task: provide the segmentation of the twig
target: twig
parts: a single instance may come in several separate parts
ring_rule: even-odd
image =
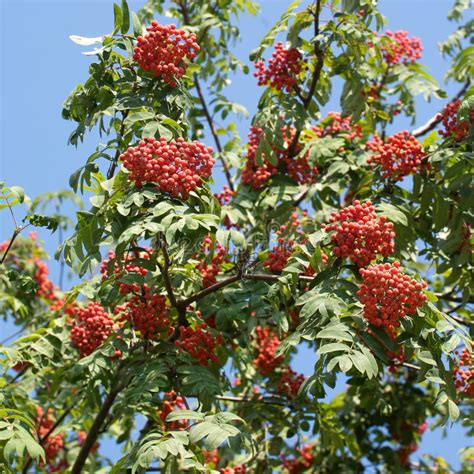
[[[412,134],[415,137],[423,136],[424,135],[432,130],[442,121],[442,117],[438,113],[432,117],[424,124],[418,128],[413,131]],[[463,96],[470,86],[470,81],[468,80],[461,89],[449,102],[453,102],[459,99]]]
[[[213,119],[211,115],[198,78],[196,74],[193,74],[193,80],[204,114],[218,151],[220,160],[222,164],[225,176],[231,191],[234,191],[235,189],[228,165],[223,155],[223,148],[216,131]],[[185,24],[192,26],[185,0],[179,2],[179,3]]]
[[[216,396],[217,400],[233,402],[239,403],[242,402],[259,403],[276,405],[283,406],[288,406],[292,403],[287,403],[283,401],[270,398],[271,397],[263,397],[231,396]]]

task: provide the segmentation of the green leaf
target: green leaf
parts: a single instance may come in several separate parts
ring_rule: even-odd
[[[448,400],[448,413],[450,418],[452,422],[454,422],[459,418],[460,412],[459,408],[458,407],[452,400]]]
[[[10,189],[10,191],[20,203],[23,203],[25,199],[25,193],[23,188],[19,186],[11,186]]]
[[[172,421],[185,419],[186,420],[200,420],[198,421],[204,420],[205,416],[203,413],[196,412],[191,410],[175,410],[169,414],[166,418],[167,423],[168,422]]]
[[[130,15],[129,8],[127,2],[127,0],[122,0],[121,4],[122,6],[122,17],[123,15],[121,26],[121,31],[124,35],[125,34],[127,33],[130,27]]]
[[[69,38],[75,43],[84,46],[89,46],[95,44],[102,43],[104,37],[103,36],[99,37],[83,37],[75,35],[70,35]]]
[[[317,354],[321,355],[334,352],[341,351],[346,352],[350,349],[347,345],[340,343],[330,343],[323,346],[322,346],[317,350]]]
[[[135,12],[132,12],[133,27],[134,35],[136,36],[140,36],[142,33],[142,28],[143,30],[142,24],[139,17],[138,16]]]
[[[121,29],[123,17],[122,8],[121,10],[120,6],[114,3],[114,29],[112,33],[112,36],[116,34]]]

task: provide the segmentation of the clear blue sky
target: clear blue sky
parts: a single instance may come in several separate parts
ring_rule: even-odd
[[[0,137],[1,147],[0,180],[6,180],[8,185],[22,185],[28,194],[33,197],[43,192],[67,188],[69,175],[80,166],[96,145],[95,136],[77,149],[66,145],[73,124],[61,119],[61,104],[76,84],[85,80],[90,59],[80,53],[84,50],[67,38],[71,34],[86,36],[99,36],[110,32],[113,25],[112,0],[0,0],[1,34],[1,73],[0,78],[1,98]],[[452,0],[380,0],[380,7],[389,20],[387,28],[392,30],[403,29],[421,38],[424,46],[423,62],[434,76],[441,82],[448,65],[438,53],[437,44],[455,30],[455,24],[448,22],[446,16]],[[289,4],[288,0],[262,0],[262,14],[255,18],[241,18],[241,42],[236,49],[236,54],[244,61],[248,61],[248,54]],[[439,434],[427,432],[418,453],[441,455],[457,466],[457,450],[469,443],[461,428],[456,426],[448,431],[448,437],[443,441]],[[229,97],[245,105],[252,116],[260,91],[251,75],[234,82],[227,91]],[[426,104],[420,101],[417,124],[421,124],[441,108],[441,102]],[[12,223],[4,211],[0,216],[0,235],[3,240],[12,233]],[[308,373],[312,369],[312,359],[306,354],[295,361],[297,371]],[[45,240],[47,250],[53,254],[58,236],[51,237],[41,231],[39,236]],[[144,0],[129,0],[130,8],[136,11],[143,5]],[[247,134],[248,122],[244,121],[238,126],[243,138]],[[12,328],[0,322],[0,334],[9,334]],[[401,117],[395,129],[411,128]],[[338,110],[337,99],[328,104],[327,110]],[[450,96],[458,88],[449,84],[446,88]],[[58,272],[54,261],[51,265],[53,277]],[[222,178],[216,177],[217,184],[222,183]]]

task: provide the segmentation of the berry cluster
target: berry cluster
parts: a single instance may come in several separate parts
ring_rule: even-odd
[[[330,217],[330,224],[322,224],[322,228],[329,232],[334,231],[331,239],[334,244],[333,253],[336,257],[350,258],[353,263],[362,267],[367,266],[377,255],[381,255],[385,257],[393,253],[394,249],[394,239],[395,235],[392,223],[386,222],[386,218],[382,216],[378,218],[371,202],[361,203],[357,200],[351,205],[342,209],[336,213],[332,213]]]
[[[402,63],[414,63],[422,57],[422,47],[421,40],[417,37],[409,37],[407,31],[387,31],[386,36],[392,41],[389,47],[382,45],[381,49],[385,61],[390,65],[394,65]]]
[[[301,385],[305,380],[305,376],[302,374],[298,374],[289,367],[282,368],[283,369],[278,382],[275,387],[278,392],[286,395],[293,398],[298,394],[299,389]]]
[[[389,334],[393,334],[396,328],[400,326],[400,319],[408,315],[413,315],[419,307],[423,305],[426,300],[423,290],[426,286],[426,282],[418,282],[401,273],[399,261],[393,264],[387,263],[374,265],[360,271],[363,281],[357,293],[360,301],[364,307],[364,315],[368,322],[376,327],[384,327]]]
[[[211,263],[208,263],[205,258],[201,259],[199,263],[196,267],[201,274],[203,287],[206,288],[211,286],[217,282],[216,276],[218,275],[226,258],[227,249],[218,243],[215,245],[215,251],[212,257]],[[213,248],[212,237],[206,236],[203,241],[200,251],[208,256]]]
[[[439,132],[442,137],[446,138],[453,137],[458,142],[464,140],[468,136],[470,125],[468,120],[458,121],[457,117],[459,109],[461,105],[461,100],[458,99],[446,105],[442,112],[437,116],[438,120],[442,120],[442,124],[444,129]]]
[[[54,469],[53,462],[59,453],[64,447],[64,434],[60,433],[54,435],[50,433],[42,444],[45,452],[45,460],[49,468]],[[47,435],[54,426],[54,422],[52,416],[52,410],[48,409],[46,413],[44,411],[41,407],[37,407],[37,428],[38,438],[41,439]]]
[[[302,222],[308,215],[307,211],[303,210],[301,220],[296,212],[291,213],[289,224],[281,225],[275,233],[277,240],[277,245],[270,250],[266,259],[263,264],[271,273],[281,273],[284,268],[287,264],[288,260],[292,253],[296,242],[303,244],[306,240],[304,236],[305,234],[302,228]],[[312,275],[314,272],[310,266],[305,271],[305,275]]]
[[[80,352],[81,357],[89,355],[107,339],[114,330],[114,323],[111,317],[100,304],[92,302],[86,307],[76,307],[71,310],[75,317],[71,331],[71,340],[73,344]]]
[[[216,467],[219,461],[219,457],[218,450],[216,449],[209,451],[203,448],[202,452],[204,459],[204,460],[206,464],[211,464],[215,467]]]
[[[119,306],[115,309],[115,313],[120,315],[120,321],[128,321],[135,331],[139,331],[143,339],[156,340],[161,338],[163,334],[168,334],[170,330],[170,322],[166,305],[166,298],[162,295],[153,293],[147,285],[143,285],[141,289],[141,294],[133,296],[130,300]]]
[[[43,297],[50,300],[54,300],[55,297],[54,292],[55,288],[53,283],[48,278],[49,271],[48,267],[46,263],[39,259],[35,259],[34,261],[36,268],[36,270],[34,274],[34,278],[38,286],[37,293],[38,296]]]
[[[130,148],[120,156],[125,168],[129,171],[128,178],[139,188],[146,182],[154,183],[160,191],[169,193],[172,197],[181,197],[187,200],[190,192],[201,186],[203,178],[207,178],[211,176],[214,160],[211,155],[212,149],[197,141],[187,142],[182,137],[167,142],[166,138],[162,137],[158,140],[152,138],[146,138],[140,141],[138,145]]]
[[[169,414],[176,409],[181,410],[186,410],[186,403],[184,397],[177,395],[175,391],[165,392],[165,398],[162,404],[161,410],[158,411],[158,415],[164,424],[166,423],[167,429],[172,430],[185,429],[188,425],[188,420],[178,420],[170,422],[166,422],[166,419]]]
[[[312,129],[318,137],[332,136],[339,135],[349,141],[362,137],[363,133],[362,127],[358,124],[351,124],[351,116],[342,117],[340,113],[336,112],[329,112],[327,119],[323,120],[323,125],[314,126]]]
[[[249,134],[249,140],[247,152],[247,160],[244,168],[242,172],[242,182],[250,186],[254,189],[259,189],[273,176],[281,170],[285,169],[290,177],[299,184],[313,183],[318,173],[317,167],[309,165],[309,152],[302,156],[296,156],[297,152],[302,148],[298,143],[293,157],[289,157],[287,151],[293,141],[295,134],[294,130],[284,126],[281,129],[284,146],[282,150],[272,145],[272,150],[275,155],[278,162],[278,166],[274,166],[266,159],[264,154],[262,154],[262,166],[256,164],[256,153],[261,141],[263,137],[263,130],[257,126],[251,126]]]
[[[222,191],[219,193],[215,193],[214,195],[219,202],[221,206],[226,205],[224,204],[229,204],[234,193],[227,185],[224,185]]]
[[[177,85],[175,79],[183,76],[185,72],[184,61],[185,57],[191,60],[195,58],[200,48],[196,41],[196,35],[187,33],[183,30],[177,29],[175,25],[159,25],[156,21],[152,21],[151,26],[147,28],[148,33],[144,36],[137,37],[137,45],[134,50],[133,59],[137,61],[142,69],[153,72],[155,76],[161,76],[166,83],[173,87]]]
[[[239,466],[221,468],[220,470],[220,474],[246,474],[247,470],[245,465],[237,465]]]
[[[459,366],[455,366],[454,370],[455,380],[455,384],[457,391],[471,397],[474,397],[474,357],[466,347],[461,354],[459,361]]]
[[[376,135],[373,140],[367,141],[367,148],[375,154],[368,159],[368,163],[375,163],[380,165],[382,169],[382,176],[385,178],[391,178],[400,181],[406,176],[412,173],[416,173],[421,170],[426,155],[423,151],[422,146],[408,131],[401,131],[389,137],[385,143],[380,137]]]
[[[108,259],[103,261],[100,266],[100,272],[104,281],[109,277],[109,268],[111,260],[115,260],[113,266],[113,274],[119,279],[125,275],[129,275],[131,274],[146,277],[148,270],[135,264],[127,263],[137,258],[148,260],[150,256],[148,252],[138,252],[133,255],[127,255],[123,260],[116,260],[115,252],[111,250],[108,254]],[[130,293],[138,293],[140,290],[140,286],[136,283],[127,283],[119,282],[119,291],[122,295],[126,295]]]
[[[180,335],[175,343],[182,351],[186,352],[199,362],[199,365],[206,366],[210,363],[218,363],[219,360],[215,353],[216,348],[220,345],[224,344],[224,340],[220,334],[215,334],[208,330],[208,326],[205,322],[192,327],[180,327]]]
[[[283,458],[283,467],[287,470],[288,474],[298,474],[305,471],[311,467],[315,458],[312,452],[314,447],[308,444],[303,446],[303,448],[297,448],[297,452],[299,453],[299,457],[287,458]]]
[[[285,48],[282,42],[278,42],[275,47],[275,51],[272,53],[272,57],[268,62],[268,67],[265,66],[265,61],[256,61],[255,66],[257,70],[254,74],[258,81],[258,86],[265,86],[269,84],[278,90],[286,89],[289,92],[297,82],[296,76],[302,71],[302,54],[295,48]]]
[[[267,328],[259,326],[256,329],[257,355],[253,362],[260,374],[264,376],[270,375],[282,360],[281,356],[276,357],[275,354],[280,342],[279,338]]]

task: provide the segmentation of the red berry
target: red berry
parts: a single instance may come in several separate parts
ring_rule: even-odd
[[[404,63],[411,63],[415,62],[422,57],[422,49],[421,40],[417,37],[408,37],[408,32],[404,31],[387,31],[386,35],[391,41],[389,47],[382,45],[381,48],[384,59],[388,64],[393,65]]]

